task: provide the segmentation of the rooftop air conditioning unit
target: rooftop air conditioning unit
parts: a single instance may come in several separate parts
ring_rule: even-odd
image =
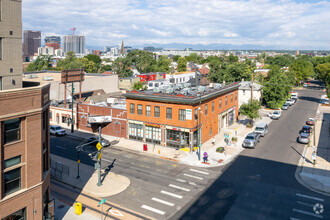
[[[28,77],[30,79],[37,78],[39,77],[35,74],[29,74]]]
[[[175,89],[178,90],[183,89],[183,85],[181,84],[175,84]]]
[[[214,85],[214,89],[216,90],[222,88],[222,85],[218,83],[217,83],[215,84]]]
[[[159,87],[155,87],[154,89],[153,87],[153,92],[156,93],[157,93],[161,92]]]
[[[184,87],[187,88],[191,87],[191,83],[184,83]]]
[[[170,94],[174,92],[174,89],[169,87],[167,88],[166,88],[164,92]]]
[[[206,89],[206,87],[204,86],[198,86],[197,88],[198,92],[204,92]]]

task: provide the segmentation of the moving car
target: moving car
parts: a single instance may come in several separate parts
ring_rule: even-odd
[[[257,124],[254,132],[257,133],[258,133],[263,137],[267,134],[269,129],[268,124],[264,122],[261,122]]]
[[[291,99],[289,99],[285,102],[291,106],[292,105],[296,102],[295,101]]]
[[[314,118],[308,118],[308,120],[306,122],[307,125],[314,126],[315,123]]]
[[[251,132],[253,133],[249,133],[245,138],[242,145],[244,147],[251,148],[255,148],[255,147],[259,141],[260,139],[260,135],[259,133]]]
[[[95,136],[91,136],[93,137],[90,137],[86,139],[88,144],[89,142],[92,146],[93,144],[95,147],[98,142],[99,138]],[[101,137],[101,143],[102,147],[105,147],[110,145],[110,142],[108,140]]]
[[[303,126],[301,130],[299,131],[300,135],[302,133],[311,133],[312,131],[312,127],[308,126]]]
[[[309,133],[301,133],[298,138],[298,142],[304,144],[308,144],[310,139],[310,137]]]
[[[272,119],[279,119],[281,116],[281,111],[275,110],[277,111],[275,111],[271,113],[269,113],[269,117]]]
[[[288,103],[284,103],[282,107],[282,110],[288,110],[290,105]]]
[[[60,136],[66,135],[66,130],[61,127],[62,126],[53,125],[51,126],[50,127],[50,133],[51,135]]]

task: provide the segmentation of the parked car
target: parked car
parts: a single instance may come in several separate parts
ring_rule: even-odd
[[[269,112],[269,117],[272,119],[279,119],[281,116],[281,111],[275,110],[277,111],[274,111],[270,113]]]
[[[255,147],[259,141],[260,139],[260,134],[258,133],[253,132],[251,133],[250,133],[246,136],[244,141],[243,142],[243,147],[251,148],[255,148]]]
[[[314,126],[315,122],[314,118],[308,118],[308,120],[306,122],[307,125]]]
[[[308,85],[309,84],[305,83],[304,82],[303,87],[308,87]]]
[[[254,132],[257,133],[258,133],[263,137],[267,134],[269,129],[268,124],[264,122],[261,122],[257,124]]]
[[[299,131],[300,135],[302,133],[311,133],[312,131],[312,127],[308,126],[303,126],[301,130]]]
[[[282,107],[282,110],[288,110],[290,105],[288,103],[284,103]]]
[[[310,134],[308,133],[301,133],[298,138],[298,142],[304,144],[308,144],[310,139]]]
[[[292,98],[290,99],[294,101],[295,104],[297,102],[297,98]]]
[[[90,143],[92,145],[96,146],[97,142],[98,144],[99,138],[95,136],[92,136],[86,139],[88,143]],[[110,143],[107,139],[101,138],[101,143],[102,147],[105,147],[110,145]]]
[[[291,93],[291,100],[293,98],[297,99],[298,97],[298,93]]]
[[[50,133],[51,135],[60,136],[66,135],[66,130],[61,127],[62,126],[53,125],[51,126],[50,127]]]
[[[295,101],[291,99],[289,99],[285,102],[291,106],[292,105],[296,102]]]

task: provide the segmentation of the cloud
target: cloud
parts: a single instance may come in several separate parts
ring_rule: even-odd
[[[73,25],[77,27],[77,33],[86,35],[86,44],[98,46],[115,45],[123,40],[134,46],[142,43],[160,43],[169,42],[202,44],[215,43],[248,44],[260,44],[266,46],[278,45],[289,48],[306,46],[323,49],[330,49],[330,30],[329,26],[330,14],[330,1],[307,0],[303,1],[285,0],[180,0],[173,1],[167,0],[114,0],[110,1],[96,0],[55,0],[51,1],[41,0],[23,0],[22,4],[23,16],[23,29],[41,30],[45,37],[47,32],[62,36],[72,33],[70,29]]]

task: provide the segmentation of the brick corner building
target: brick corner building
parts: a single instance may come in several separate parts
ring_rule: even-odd
[[[49,147],[49,94],[50,84],[25,88],[22,84],[22,65],[21,54],[22,43],[21,0],[1,0],[0,9],[0,122],[0,220],[19,219],[42,219],[46,216],[48,211],[50,178]]]

